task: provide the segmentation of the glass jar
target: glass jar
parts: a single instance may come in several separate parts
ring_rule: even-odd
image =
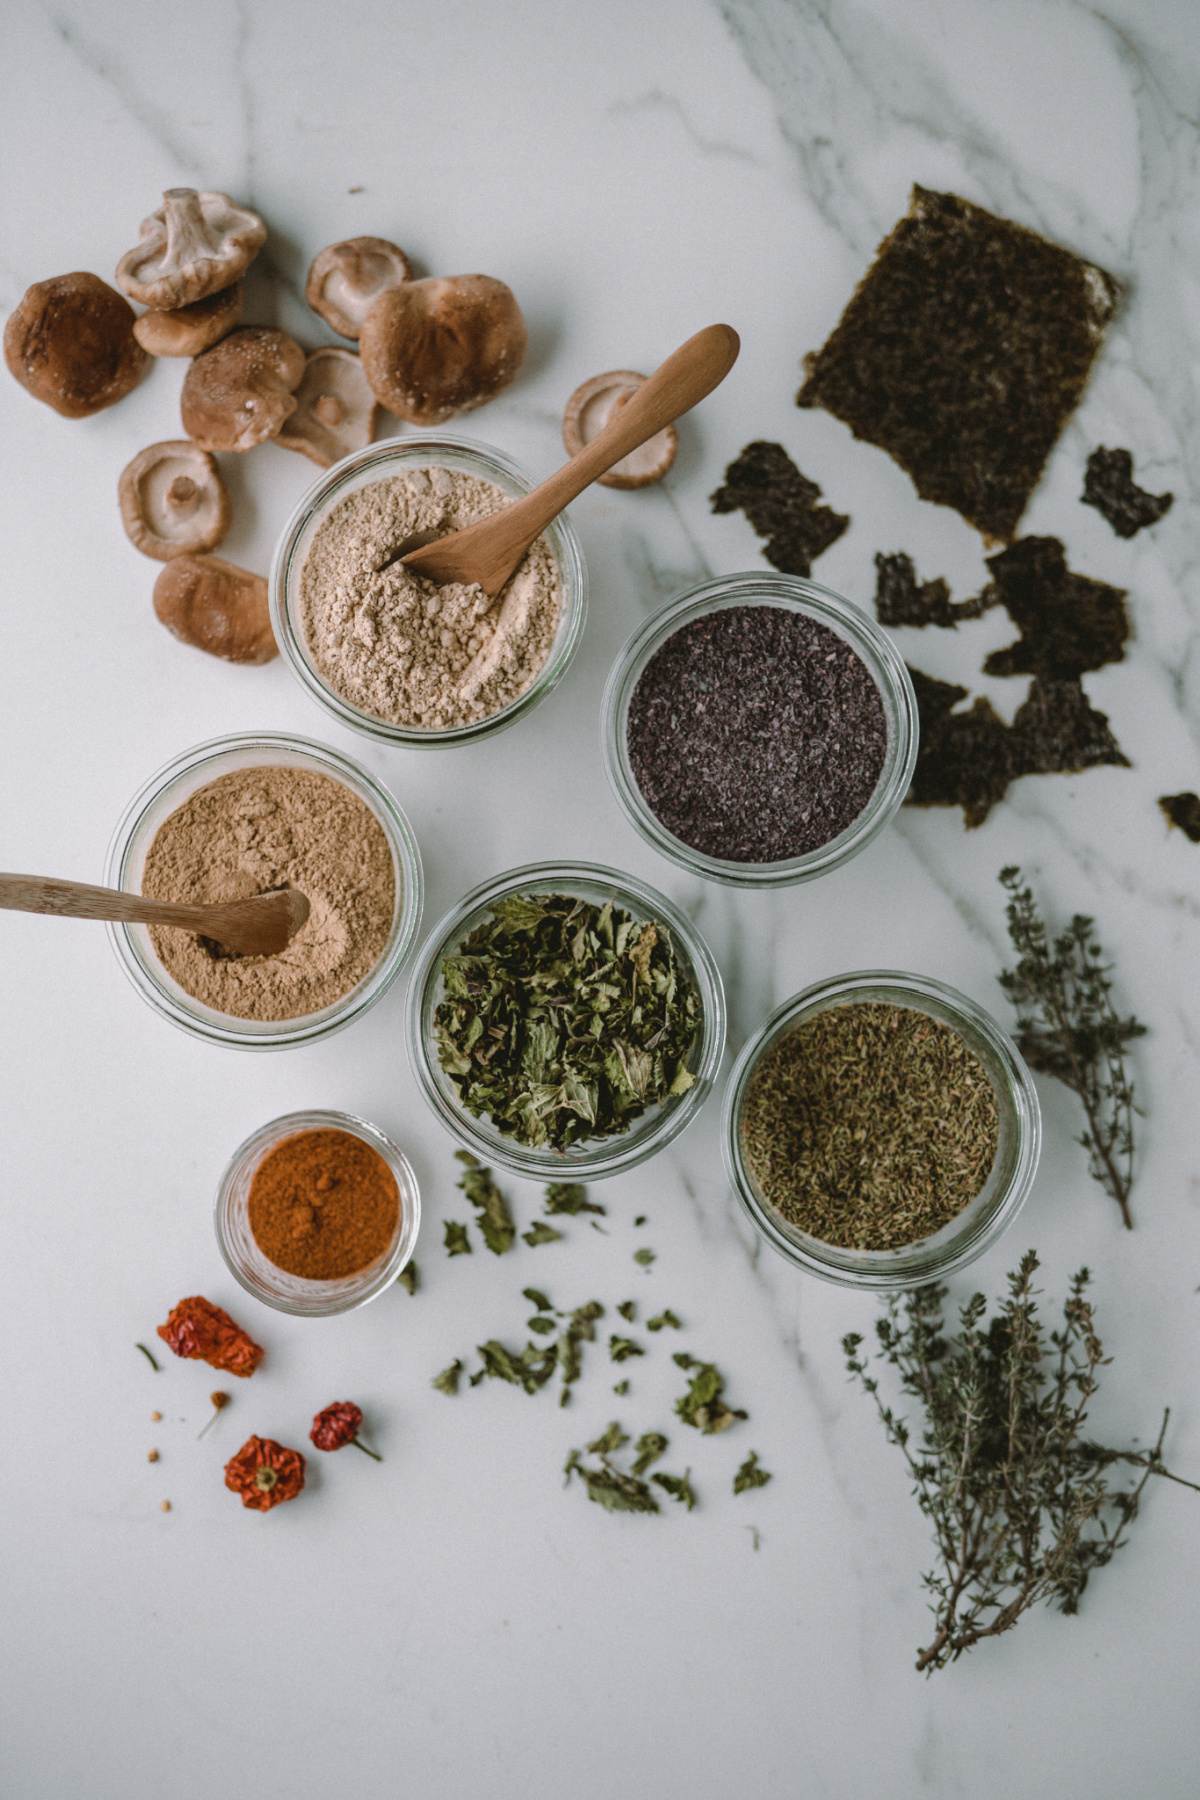
[[[352,705],[330,685],[315,663],[305,637],[300,609],[301,571],[315,533],[334,506],[355,490],[411,470],[437,467],[458,470],[492,483],[514,498],[527,494],[535,483],[516,463],[494,447],[450,434],[426,434],[379,442],[348,456],[323,473],[302,498],[285,527],[274,554],[269,579],[271,623],[284,660],[307,694],[342,724],[387,743],[428,749],[469,743],[507,728],[541,702],[565,674],[582,636],[586,610],[586,572],[581,546],[567,512],[561,513],[544,531],[561,575],[562,595],[560,619],[548,656],[529,687],[513,701],[488,717],[464,726],[438,730],[396,725]]]
[[[721,577],[692,588],[654,614],[627,640],[608,678],[602,704],[602,748],[608,780],[628,820],[655,849],[693,873],[710,880],[741,887],[778,887],[808,880],[836,868],[858,854],[892,820],[909,787],[918,747],[918,714],[914,690],[905,663],[888,636],[857,606],[816,583],[788,575],[751,572]],[[714,858],[689,846],[667,829],[646,802],[630,764],[627,741],[628,712],[636,687],[650,659],[679,629],[713,612],[746,606],[770,606],[806,616],[841,637],[859,657],[877,686],[886,720],[887,742],[883,767],[871,797],[856,818],[836,838],[803,855],[772,863],[754,863]]]
[[[639,1165],[678,1136],[696,1115],[711,1089],[723,1056],[725,1028],[723,990],[719,971],[704,941],[685,915],[656,890],[617,870],[587,863],[534,864],[507,872],[472,890],[436,927],[423,948],[411,982],[408,1021],[410,1058],[426,1100],[449,1131],[484,1162],[533,1180],[596,1180]],[[575,1143],[564,1150],[525,1146],[500,1131],[488,1118],[478,1118],[466,1110],[438,1060],[434,1013],[444,994],[441,965],[498,900],[514,894],[566,894],[603,907],[608,901],[639,919],[652,918],[669,927],[681,967],[693,978],[701,999],[701,1023],[686,1062],[694,1083],[683,1093],[651,1107],[622,1134]]]
[[[231,1273],[245,1290],[264,1304],[294,1315],[320,1317],[351,1310],[368,1303],[392,1283],[412,1257],[420,1224],[420,1196],[415,1174],[401,1150],[373,1124],[343,1112],[311,1110],[285,1115],[261,1127],[236,1150],[222,1177],[215,1204],[214,1222],[219,1250]],[[400,1204],[397,1225],[390,1244],[370,1265],[349,1275],[329,1280],[315,1280],[294,1275],[275,1266],[261,1251],[249,1226],[248,1195],[256,1170],[267,1154],[288,1138],[303,1132],[332,1128],[353,1135],[379,1153],[390,1169],[399,1188]]]
[[[287,733],[218,737],[186,751],[157,772],[133,798],[119,821],[108,854],[104,881],[112,887],[140,894],[146,857],[163,822],[198,789],[231,772],[267,766],[283,766],[313,771],[338,781],[369,807],[383,830],[392,853],[396,899],[392,926],[380,957],[367,976],[341,998],[318,1012],[280,1020],[243,1019],[219,1011],[194,998],[171,976],[155,952],[146,925],[114,923],[106,927],[118,959],[135,988],[153,1008],[177,1026],[207,1041],[245,1049],[279,1049],[317,1041],[348,1025],[378,1001],[395,980],[416,938],[422,903],[422,872],[418,846],[406,817],[387,790],[358,764],[330,747]]]
[[[762,1237],[779,1253],[807,1272],[841,1285],[891,1292],[938,1281],[976,1259],[1009,1228],[1028,1195],[1038,1164],[1041,1134],[1040,1109],[1032,1077],[1014,1044],[984,1009],[959,992],[931,978],[896,971],[874,970],[841,975],[810,987],[777,1009],[744,1047],[730,1075],[725,1093],[722,1136],[727,1172],[739,1202]],[[876,1002],[914,1009],[948,1025],[980,1060],[992,1085],[999,1115],[999,1139],[993,1167],[981,1192],[938,1232],[901,1248],[872,1251],[830,1245],[790,1224],[766,1199],[745,1155],[741,1139],[742,1112],[748,1085],[763,1055],[805,1021],[833,1006]]]

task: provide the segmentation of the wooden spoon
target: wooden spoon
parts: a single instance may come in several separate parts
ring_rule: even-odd
[[[126,892],[61,879],[0,873],[0,909],[83,918],[173,926],[212,938],[237,955],[272,955],[281,952],[309,917],[310,905],[306,896],[290,887],[233,903],[197,906],[159,901]]]
[[[579,493],[637,447],[696,405],[724,379],[737,357],[741,343],[737,334],[729,325],[717,324],[700,331],[674,352],[614,414],[605,427],[564,466],[522,499],[481,521],[396,558],[417,575],[437,583],[477,584],[494,597],[502,589],[537,536]]]

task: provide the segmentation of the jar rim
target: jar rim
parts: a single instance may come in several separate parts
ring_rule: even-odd
[[[601,708],[602,753],[609,784],[628,821],[659,853],[704,879],[739,887],[777,887],[796,884],[827,874],[861,852],[891,821],[908,791],[918,751],[919,721],[915,691],[905,663],[889,636],[856,603],[809,579],[767,571],[748,571],[711,579],[691,587],[644,620],[624,643],[606,682]],[[770,863],[750,863],[712,857],[689,846],[667,829],[642,794],[629,760],[626,731],[629,706],[643,672],[654,654],[686,624],[717,611],[748,605],[766,605],[808,616],[839,635],[861,660],[878,688],[889,730],[884,765],[870,799],[851,823],[829,842],[799,856]]]

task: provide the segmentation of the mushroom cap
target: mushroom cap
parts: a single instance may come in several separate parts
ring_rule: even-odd
[[[177,556],[165,565],[154,584],[153,603],[156,616],[180,641],[234,663],[265,664],[278,654],[270,622],[266,580],[218,557],[203,554]]]
[[[137,384],[150,360],[134,335],[135,314],[125,299],[94,273],[77,271],[31,285],[5,324],[4,356],[12,376],[31,394],[67,418],[84,418],[120,400]]]
[[[326,469],[352,451],[365,448],[373,438],[379,410],[356,353],[339,347],[322,347],[308,357],[304,377],[294,394],[296,409],[285,422],[275,440],[283,448],[299,451]]]
[[[315,257],[308,274],[305,293],[308,304],[340,335],[357,341],[368,312],[380,294],[410,280],[411,272],[409,261],[399,246],[381,238],[362,236],[329,245]]]
[[[114,276],[123,293],[156,310],[178,309],[231,286],[242,274],[267,237],[266,226],[255,212],[236,206],[226,194],[181,187],[164,191],[162,207],[141,222],[139,244],[122,256]]]
[[[609,421],[616,409],[646,381],[647,377],[630,370],[617,370],[598,375],[581,385],[571,396],[564,411],[562,435],[566,451],[572,456],[594,439]],[[668,425],[597,478],[600,484],[623,490],[639,489],[661,480],[673,464],[678,449],[678,437],[674,425]]]
[[[134,326],[134,335],[145,350],[154,357],[192,357],[200,354],[230,332],[240,319],[244,304],[244,284],[239,280],[228,287],[188,306],[165,310],[151,310],[139,317]]]
[[[399,417],[423,425],[437,424],[485,403],[510,385],[520,369],[527,343],[526,323],[514,296],[505,283],[479,273],[408,282],[383,293],[374,303],[361,330],[360,349],[364,372],[379,403]]]
[[[140,552],[163,563],[183,554],[213,550],[228,532],[231,516],[230,498],[214,457],[187,439],[156,443],[143,450],[123,469],[118,488],[121,516],[127,535]]]
[[[180,401],[182,423],[190,438],[205,450],[246,452],[275,435],[297,406],[293,393],[305,372],[305,354],[290,336],[274,328],[240,327],[194,359],[184,379]]]

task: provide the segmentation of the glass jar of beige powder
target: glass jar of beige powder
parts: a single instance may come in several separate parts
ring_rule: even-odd
[[[485,444],[449,435],[428,434],[378,443],[344,459],[320,477],[301,501],[280,538],[269,577],[272,623],[283,658],[306,691],[340,722],[383,741],[427,748],[471,742],[512,725],[547,696],[566,671],[583,634],[587,581],[581,549],[569,517],[562,513],[542,534],[507,587],[494,601],[472,589],[438,589],[399,570],[397,559],[417,542],[458,529],[530,491],[534,483],[504,454]]]
[[[371,1007],[393,984],[415,939],[422,907],[422,871],[416,840],[400,807],[384,787],[354,761],[325,745],[287,733],[217,738],[182,754],[151,778],[129,804],[114,834],[104,880],[111,887],[200,902],[242,897],[289,879],[308,894],[312,910],[304,928],[277,958],[234,958],[182,931],[116,923],[107,929],[120,963],[145,1000],[177,1026],[212,1042],[251,1049],[277,1049],[315,1041],[343,1028]]]

